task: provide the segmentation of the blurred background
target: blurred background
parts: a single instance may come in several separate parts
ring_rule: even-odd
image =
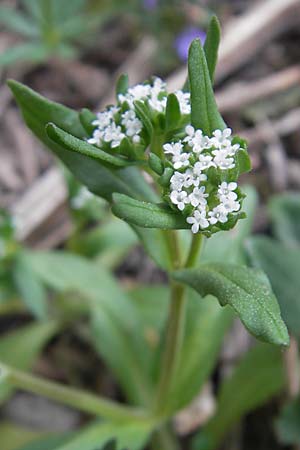
[[[228,124],[236,133],[248,140],[253,170],[243,181],[257,188],[258,202],[253,223],[253,232],[271,236],[273,218],[276,227],[286,226],[284,234],[295,237],[285,244],[295,248],[300,246],[300,120],[300,0],[203,0],[187,1],[165,0],[0,0],[0,333],[0,352],[8,352],[6,333],[17,333],[35,319],[43,318],[44,287],[18,255],[32,250],[64,249],[91,259],[114,271],[124,285],[165,282],[165,275],[156,268],[137,245],[136,238],[129,228],[112,218],[104,202],[96,198],[72,178],[27,130],[5,83],[8,78],[13,78],[26,84],[45,96],[75,109],[86,107],[99,112],[105,105],[114,101],[114,83],[121,73],[128,72],[131,85],[140,82],[154,74],[167,79],[170,91],[181,87],[186,77],[185,66],[189,44],[197,36],[204,42],[207,25],[212,14],[216,14],[221,22],[223,34],[215,83],[217,102]],[[70,327],[53,339],[50,331],[22,368],[33,367],[41,375],[90,387],[101,383],[101,389],[108,395],[117,396],[115,383],[94,349],[88,346],[84,325],[75,329]],[[83,420],[80,414],[29,394],[19,393],[9,397],[0,411],[0,450],[17,450],[21,427],[28,427],[38,433],[47,427],[56,432],[76,429]],[[300,448],[300,425],[296,424],[296,438],[273,426],[282,402],[276,392],[240,417],[224,444],[225,449],[267,449]],[[211,385],[202,396],[202,400],[176,418],[175,425],[184,442],[206,421],[215,406]],[[225,377],[252,343],[247,332],[237,323],[228,336],[219,360],[217,377]],[[296,339],[292,344],[287,396],[297,397],[299,378],[295,367]],[[297,296],[300,286],[286,273],[280,281]],[[281,204],[273,215],[268,213],[273,197]],[[294,329],[297,336],[300,326],[293,309]],[[300,268],[300,261],[295,256],[292,262]],[[300,405],[295,412],[300,416]],[[295,309],[300,315],[300,306]]]

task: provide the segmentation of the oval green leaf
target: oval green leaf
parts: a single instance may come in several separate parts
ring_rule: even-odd
[[[281,317],[279,306],[268,281],[264,273],[244,266],[240,266],[233,264],[216,264],[203,265],[196,269],[186,269],[173,273],[173,278],[194,288],[202,297],[210,294],[217,297],[221,306],[230,305],[235,311],[249,332],[259,339],[274,344],[287,346],[289,343],[289,336],[285,325]]]

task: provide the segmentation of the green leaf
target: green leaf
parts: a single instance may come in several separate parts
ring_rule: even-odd
[[[86,137],[86,133],[81,124],[79,118],[78,113],[57,103],[50,101],[36,93],[34,91],[18,82],[11,80],[8,83],[21,109],[26,123],[33,133],[53,152],[59,157],[75,176],[78,180],[88,187],[92,192],[110,201],[113,192],[121,192],[132,196],[138,198],[150,201],[155,201],[156,196],[137,168],[133,167],[124,168],[119,170],[111,170],[102,166],[92,158],[82,154],[72,152],[55,143],[48,138],[45,128],[47,124],[51,122],[63,130],[80,139]]]
[[[279,417],[276,421],[275,425],[277,434],[280,442],[285,445],[300,444],[300,404],[299,397],[291,402],[285,405],[281,412]]]
[[[1,422],[0,427],[1,445],[3,450],[19,450],[20,446],[24,446],[26,444],[30,442],[35,438],[36,438],[43,433],[38,433],[23,427],[14,424],[9,422]]]
[[[120,383],[128,398],[133,402],[141,404],[148,399],[146,370],[147,364],[147,359],[145,351],[144,338],[138,334],[137,326],[139,322],[136,309],[127,295],[106,270],[93,262],[66,252],[29,252],[27,256],[28,263],[40,278],[51,288],[60,292],[75,292],[85,297],[90,314],[91,326],[90,330],[92,343],[110,368]]]
[[[11,31],[16,32],[24,36],[31,38],[35,38],[39,37],[39,30],[34,21],[29,17],[27,17],[20,12],[15,10],[14,7],[8,7],[0,6],[0,24],[4,26],[7,29]]]
[[[264,237],[255,237],[248,240],[246,248],[252,264],[256,267],[261,268],[268,276],[275,294],[278,299],[282,313],[283,318],[286,322],[288,327],[296,336],[300,336],[300,301],[299,297],[300,285],[299,269],[300,263],[300,248],[290,249],[270,238]]]
[[[291,248],[300,247],[300,196],[298,192],[293,193],[287,193],[276,196],[273,197],[269,205],[269,210],[272,221],[272,226],[275,236],[283,243]]]
[[[243,191],[247,195],[243,202],[243,210],[246,214],[246,219],[239,221],[233,230],[226,231],[222,231],[214,234],[213,236],[206,240],[201,256],[201,261],[205,263],[218,262],[226,261],[232,263],[246,263],[244,244],[246,238],[250,235],[252,228],[258,201],[257,193],[253,187],[249,186],[243,186]]]
[[[128,74],[122,74],[117,81],[116,86],[116,92],[117,98],[118,100],[118,95],[122,94],[126,94],[126,93],[128,89],[129,80],[128,79]]]
[[[146,130],[149,137],[150,140],[153,134],[153,128],[150,117],[149,116],[149,112],[147,108],[143,102],[138,100],[134,102],[135,111],[137,116],[141,121]]]
[[[189,50],[188,69],[191,94],[191,124],[197,129],[201,129],[205,135],[209,135],[210,136],[215,129],[219,129],[223,130],[226,126],[218,110],[213,91],[205,55],[201,43],[199,39],[195,39],[192,43]]]
[[[154,153],[150,153],[149,156],[149,165],[152,170],[159,175],[162,175],[164,171],[164,166],[162,160]]]
[[[57,331],[59,326],[57,322],[47,322],[45,323],[38,323],[26,326],[17,330],[18,331],[11,332],[1,337],[0,346],[0,361],[19,369],[24,370],[29,370],[33,364],[36,358],[44,346],[52,337]],[[0,383],[0,403],[6,400],[12,391],[11,387],[3,380]]]
[[[233,315],[229,308],[221,308],[216,299],[212,297],[211,299],[199,299],[199,297],[193,290],[188,291],[187,313],[185,331],[181,353],[181,357],[178,366],[178,370],[174,377],[174,384],[167,403],[167,410],[171,413],[183,408],[193,400],[209,377],[216,364],[225,333],[232,321]]]
[[[112,212],[121,219],[134,225],[146,228],[177,229],[185,229],[189,227],[183,216],[174,211],[166,205],[163,205],[139,201],[125,195],[119,194],[113,194],[113,201]]]
[[[240,149],[237,153],[237,164],[238,166],[239,174],[242,174],[250,171],[252,167],[251,164],[251,160],[249,156],[249,153],[244,149]]]
[[[49,123],[46,127],[46,131],[49,138],[57,144],[67,150],[87,156],[93,159],[97,162],[106,166],[120,167],[124,167],[130,164],[126,160],[116,156],[114,156],[92,145],[81,139],[79,139],[64,131],[53,124]]]
[[[221,32],[220,24],[217,17],[213,16],[210,21],[208,28],[205,42],[204,46],[204,50],[207,62],[208,69],[210,77],[212,84],[213,84],[215,69],[217,64],[219,44],[220,44]]]
[[[135,231],[140,240],[149,256],[152,258],[159,267],[165,270],[170,270],[173,266],[173,262],[171,257],[164,230],[158,229],[143,228],[137,226],[131,225],[133,230]]]
[[[96,119],[96,115],[87,108],[84,108],[80,111],[79,115],[79,119],[83,128],[86,131],[87,135],[92,136],[95,126],[91,123]]]
[[[166,113],[166,130],[172,130],[176,128],[181,118],[180,106],[176,95],[172,93],[170,94],[169,94],[167,98]]]
[[[216,413],[208,423],[194,439],[192,449],[195,450],[215,450],[219,447],[225,435],[235,423],[236,423],[246,414],[263,404],[275,395],[281,392],[285,385],[285,375],[282,360],[282,354],[279,348],[265,344],[259,343],[245,355],[234,370],[231,376],[222,383],[218,399],[218,404]]]
[[[70,433],[66,433],[68,434],[61,435],[55,436],[57,435],[36,439],[35,439],[27,445],[20,447],[22,448],[14,449],[17,450],[55,450],[60,446],[67,443],[70,439]]]
[[[23,257],[22,253],[18,254],[14,264],[13,273],[13,277],[18,290],[20,294],[22,299],[31,312],[39,319],[45,319],[47,316],[47,311],[48,307],[47,302],[47,295],[42,283],[26,263]]]
[[[26,62],[39,63],[43,61],[49,57],[49,52],[43,44],[32,42],[27,42],[29,43],[19,44],[9,48],[5,51],[0,54],[0,66],[5,67],[15,64],[19,62]]]
[[[202,296],[212,295],[218,298],[221,306],[230,305],[236,312],[247,329],[257,338],[267,342],[279,345],[289,345],[289,336],[285,325],[281,318],[280,311],[278,304],[268,281],[263,273],[246,267],[232,264],[228,264],[216,263],[217,264],[203,265],[196,269],[187,269],[174,272],[173,278],[192,287]]]
[[[99,450],[113,438],[117,440],[117,450],[122,450],[125,448],[130,448],[130,450],[137,450],[142,449],[147,442],[151,429],[150,425],[140,424],[125,424],[103,423],[92,425],[81,431],[77,435],[64,445],[56,447],[54,450]]]
[[[126,255],[138,241],[136,235],[126,223],[113,217],[106,223],[102,224],[81,236],[79,240],[76,234],[69,243],[69,247],[72,251],[91,258],[95,258],[95,262],[109,269],[114,269],[120,264]]]

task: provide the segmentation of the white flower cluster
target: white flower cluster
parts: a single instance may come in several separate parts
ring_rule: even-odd
[[[221,180],[226,179],[226,171],[235,167],[235,155],[240,148],[240,144],[232,144],[231,137],[231,129],[215,130],[212,137],[204,136],[201,130],[196,130],[190,125],[185,128],[186,136],[177,143],[166,143],[163,147],[165,154],[169,156],[175,171],[170,181],[170,200],[181,211],[187,210],[189,215],[186,220],[191,226],[192,232],[196,234],[199,230],[204,230],[219,223],[223,224],[227,222],[230,214],[237,213],[240,209],[241,205],[236,192],[237,183],[223,181],[217,185],[209,179],[207,170],[212,167],[219,171]]]
[[[118,102],[119,106],[113,106],[109,107],[104,111],[97,114],[97,118],[92,123],[96,128],[88,142],[95,145],[100,146],[104,143],[109,144],[110,148],[115,148],[119,146],[124,137],[128,137],[135,145],[141,141],[141,132],[143,128],[142,123],[136,115],[134,107],[134,101],[140,100],[148,103],[152,110],[159,113],[164,113],[166,108],[167,100],[167,96],[166,83],[159,78],[154,78],[151,83],[139,84],[128,89],[127,93],[118,95]],[[183,115],[190,114],[191,110],[190,101],[190,93],[184,92],[179,90],[175,92],[180,106],[180,110]]]

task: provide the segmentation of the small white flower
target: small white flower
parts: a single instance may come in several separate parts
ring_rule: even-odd
[[[237,194],[234,192],[237,188],[237,183],[233,182],[228,182],[230,183],[224,182],[222,182],[219,187],[218,190],[218,195],[221,201],[222,202],[226,200],[230,200],[233,201],[237,199]]]
[[[227,156],[227,154],[225,150],[219,150],[217,151],[213,151],[213,153],[215,156],[213,161],[216,166],[221,169],[224,170],[230,169],[235,167],[234,160],[233,158]]]
[[[221,148],[230,146],[231,142],[230,137],[232,132],[230,128],[226,128],[226,129],[222,131],[220,130],[216,130],[213,132],[213,136],[211,139],[211,143],[217,148],[221,149]]]
[[[100,145],[103,138],[103,131],[97,129],[93,132],[93,136],[87,140],[88,143],[96,145]]]
[[[181,211],[183,211],[185,207],[186,204],[189,203],[189,200],[187,192],[183,191],[172,191],[170,195],[170,198],[173,204],[177,205],[178,209]]]
[[[182,153],[178,155],[174,155],[172,159],[173,165],[176,170],[181,168],[189,166],[190,162],[189,161],[190,155],[191,157],[190,153]]]
[[[226,198],[222,200],[222,204],[224,208],[225,208],[228,213],[235,212],[239,211],[241,206],[239,202],[229,198]]]
[[[188,168],[185,172],[184,175],[184,179],[183,186],[184,188],[188,188],[192,186],[198,187],[201,182],[201,181],[205,181],[207,180],[207,176],[204,174],[196,174],[193,169]]]
[[[207,204],[207,200],[206,199],[208,196],[209,195],[205,193],[205,187],[203,186],[199,187],[201,188],[196,187],[194,188],[192,193],[189,196],[190,202],[194,208],[200,205],[204,205],[203,206]]]
[[[164,152],[167,154],[170,154],[174,156],[179,156],[181,153],[183,146],[181,142],[173,143],[167,143],[163,145]]]
[[[187,223],[191,224],[193,228],[191,228],[193,233],[198,233],[199,229],[204,229],[208,227],[209,223],[206,217],[206,213],[205,210],[201,210],[196,209],[194,212],[193,216],[191,216],[186,219]]]
[[[221,204],[217,206],[207,214],[210,216],[209,220],[212,225],[217,223],[218,222],[224,223],[227,222],[228,218],[228,216],[227,218],[228,212],[225,207]]]
[[[194,167],[194,171],[200,175],[201,171],[205,170],[212,166],[215,166],[212,156],[200,154],[198,158],[198,163],[197,161]]]
[[[160,100],[154,96],[153,95],[149,101],[149,104],[151,108],[158,112],[164,112],[164,111],[166,107],[166,99]]]
[[[125,135],[122,131],[120,126],[118,126],[114,123],[111,124],[111,125],[107,127],[104,131],[103,140],[111,145],[112,148],[118,147],[125,136]]]
[[[188,92],[184,92],[180,90],[179,90],[175,92],[175,94],[178,100],[180,108],[181,113],[184,114],[190,114],[191,112],[190,97],[190,93]]]
[[[179,191],[181,190],[185,181],[185,178],[186,174],[183,174],[179,172],[175,172],[172,176],[170,180],[172,190]]]

